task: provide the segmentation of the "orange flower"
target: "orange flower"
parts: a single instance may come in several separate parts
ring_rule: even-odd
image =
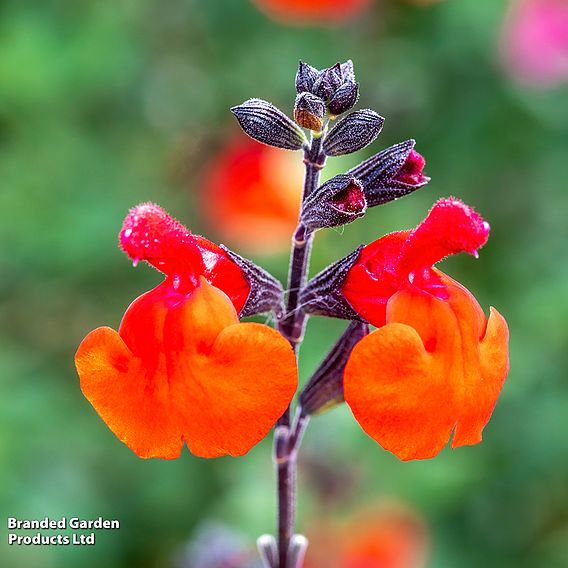
[[[247,251],[258,253],[269,253],[288,249],[291,235],[298,221],[303,178],[302,166],[296,155],[276,148],[264,145],[243,136],[238,136],[211,162],[205,174],[204,190],[201,196],[201,205],[209,223],[222,238]]]
[[[446,199],[438,202],[423,223],[413,231],[390,234],[364,248],[348,274],[343,287],[344,296],[357,313],[379,328],[356,344],[346,367],[344,379],[345,399],[362,428],[382,446],[404,460],[429,458],[438,454],[454,432],[452,448],[481,442],[483,428],[489,420],[508,371],[508,329],[504,318],[492,307],[489,319],[468,289],[431,266],[443,257],[463,251],[477,255],[477,250],[487,241],[489,226],[478,214],[458,200]]]
[[[320,23],[337,23],[353,17],[360,13],[369,6],[371,0],[254,0],[258,7],[272,17],[284,23],[297,23],[301,24]]]
[[[194,236],[157,206],[146,204],[133,209],[126,219],[120,236],[122,248],[136,261],[145,260],[167,274],[164,282],[135,300],[125,313],[118,332],[106,327],[95,329],[83,340],[76,354],[76,364],[84,394],[112,431],[141,458],[157,457],[171,459],[178,457],[185,441],[193,454],[203,457],[215,457],[226,454],[241,456],[265,436],[287,407],[296,389],[296,361],[288,342],[275,330],[256,323],[239,323],[236,306],[242,306],[249,292],[246,275],[224,250],[200,237]]]
[[[424,568],[428,543],[424,524],[415,514],[401,507],[392,505],[370,509],[351,520],[344,527],[331,525],[321,527],[309,535],[310,544],[306,557],[305,568]]]

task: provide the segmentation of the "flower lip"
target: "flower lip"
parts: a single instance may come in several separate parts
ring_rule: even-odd
[[[119,240],[122,250],[132,259],[135,266],[139,261],[144,260],[168,276],[190,275],[192,281],[196,285],[196,275],[203,271],[203,261],[197,244],[192,234],[180,223],[169,215],[158,205],[151,203],[144,203],[131,209],[124,221],[122,228],[119,234]]]
[[[466,205],[458,199],[450,197],[440,200],[434,205],[426,218],[410,235],[402,249],[399,267],[400,273],[410,274],[432,266],[449,255],[465,252],[477,257],[479,248],[484,246],[488,239],[490,226],[472,207]]]

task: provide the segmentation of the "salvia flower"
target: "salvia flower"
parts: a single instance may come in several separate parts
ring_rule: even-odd
[[[487,242],[490,226],[474,211],[457,199],[442,199],[433,207],[428,216],[415,230],[390,234],[364,248],[345,279],[343,294],[355,311],[368,321],[379,328],[356,345],[346,366],[344,378],[345,399],[364,430],[385,448],[404,460],[432,458],[446,445],[453,430],[452,448],[481,442],[482,430],[489,420],[508,371],[508,329],[504,318],[492,307],[488,319],[473,295],[463,286],[432,266],[444,257],[461,252],[477,255],[477,250]]]
[[[362,428],[385,448],[404,460],[432,458],[446,445],[453,430],[452,448],[481,442],[482,430],[489,420],[508,371],[508,329],[504,318],[492,308],[488,319],[473,295],[465,287],[432,266],[448,255],[464,252],[474,255],[487,241],[490,227],[474,210],[455,198],[439,200],[417,229],[389,234],[340,261],[313,279],[302,296],[305,309],[311,312],[365,321],[379,328],[360,341],[353,349],[345,368],[344,379],[344,397]]]
[[[165,280],[155,288],[136,299],[125,312],[118,333],[107,326],[96,329],[83,340],[76,354],[76,364],[84,394],[112,431],[140,457],[177,458],[185,441],[193,454],[203,457],[243,454],[264,437],[288,405],[296,387],[296,362],[288,342],[274,329],[255,323],[239,323],[238,313],[249,314],[279,306],[282,289],[270,275],[234,254],[190,232],[156,205],[144,204],[131,210],[120,233],[120,245],[135,263],[144,260],[165,274]],[[272,292],[272,302],[254,290],[259,282]]]

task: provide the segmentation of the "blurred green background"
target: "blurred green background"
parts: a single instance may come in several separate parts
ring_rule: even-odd
[[[511,371],[482,445],[443,453],[433,461],[401,463],[365,435],[344,407],[314,420],[305,438],[304,454],[356,479],[344,496],[328,504],[305,476],[300,479],[300,527],[308,532],[321,516],[348,517],[362,504],[389,496],[419,511],[431,529],[431,567],[443,568],[568,566],[568,302],[567,223],[568,90],[544,92],[516,86],[504,73],[498,61],[498,40],[506,5],[501,1],[455,0],[421,8],[384,0],[362,17],[337,28],[285,27],[268,19],[246,0],[95,1],[5,0],[0,4],[0,513],[0,565],[11,568],[170,567],[172,556],[204,521],[214,519],[235,527],[252,544],[257,534],[273,531],[274,504],[270,441],[263,441],[244,458],[206,461],[188,455],[174,462],[141,461],[115,438],[81,394],[73,363],[74,350],[87,332],[103,323],[116,327],[129,301],[161,280],[159,274],[142,266],[135,270],[117,247],[117,233],[128,207],[146,200],[155,200],[197,232],[206,230],[195,202],[203,165],[235,127],[228,107],[254,96],[268,99],[289,112],[294,100],[293,78],[299,58],[321,68],[352,57],[361,86],[360,106],[373,108],[388,119],[381,139],[359,157],[411,136],[416,138],[433,182],[410,198],[373,210],[358,224],[317,236],[312,272],[388,231],[415,226],[438,197],[452,194],[475,206],[491,223],[493,233],[478,262],[466,256],[446,260],[442,268],[470,288],[485,308],[493,304],[507,317],[511,331]],[[118,533],[100,532],[96,547],[7,547],[5,516],[25,518],[72,516],[118,518],[123,526]],[[300,360],[303,381],[343,327],[343,323],[312,319]],[[255,258],[284,281],[288,256]],[[345,163],[334,161],[330,169],[338,172]]]

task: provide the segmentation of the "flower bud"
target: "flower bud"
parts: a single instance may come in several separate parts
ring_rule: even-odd
[[[308,92],[303,92],[298,95],[295,102],[294,115],[295,121],[301,126],[316,132],[321,132],[323,125],[323,121],[326,110],[324,102],[318,97]]]
[[[350,114],[336,124],[326,136],[323,143],[324,152],[329,156],[337,156],[355,152],[365,147],[375,141],[382,129],[385,120],[375,112],[368,109],[363,109]]]
[[[344,401],[343,380],[344,370],[352,350],[357,343],[370,332],[367,324],[357,321],[351,321],[345,331],[312,376],[300,395],[300,404],[304,412],[309,415],[323,412]]]
[[[320,71],[313,84],[312,93],[316,95],[326,102],[331,99],[343,82],[342,73],[340,63],[338,63],[333,66]]]
[[[395,200],[412,192],[426,185],[430,179],[422,173],[425,162],[421,155],[414,151],[415,141],[411,139],[390,147],[366,160],[348,172],[362,182],[369,208]]]
[[[231,109],[245,133],[254,139],[265,144],[285,149],[294,150],[302,149],[306,141],[304,134],[298,126],[280,110],[270,103],[259,99],[251,99]]]
[[[331,115],[340,115],[353,107],[357,101],[359,96],[359,84],[352,82],[345,82],[335,93],[329,102],[328,108]]]
[[[347,174],[341,174],[328,181],[318,188],[307,197],[303,204],[301,214],[301,222],[309,229],[331,228],[349,223],[364,215],[367,209],[367,205],[362,186],[358,180]]]
[[[296,89],[297,93],[310,92],[316,79],[318,75],[318,70],[306,63],[300,60],[298,70],[296,75],[295,82]]]

